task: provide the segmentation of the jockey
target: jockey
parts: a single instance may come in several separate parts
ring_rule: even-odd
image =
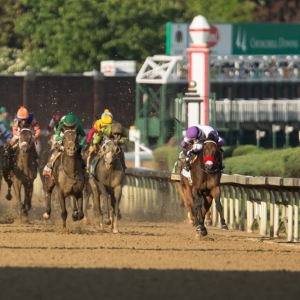
[[[54,134],[59,123],[63,116],[63,114],[59,112],[57,112],[53,114],[52,118],[49,123],[47,129],[47,133],[48,135],[52,135]]]
[[[98,119],[93,125],[93,127],[88,134],[88,136],[86,142],[89,143],[90,143],[93,137],[93,136],[96,132],[100,132],[104,127],[112,124],[113,120],[113,116],[111,112],[107,109],[105,109],[101,116],[101,119]]]
[[[59,123],[63,116],[63,114],[59,112],[55,112],[52,117],[47,127],[47,133],[46,135],[49,141],[47,142],[51,145],[53,141],[52,138],[54,134]]]
[[[85,141],[86,134],[80,121],[72,114],[68,114],[61,118],[61,119],[56,129],[54,136],[54,141],[56,141],[58,145],[62,144],[63,135],[65,130],[72,130],[76,129],[77,135],[82,138],[81,139],[78,151],[80,152],[83,145],[84,145]],[[60,146],[59,149],[54,150],[43,170],[43,175],[46,176],[50,176],[52,171],[53,165],[53,160],[56,156],[59,151],[60,151]]]
[[[10,131],[11,129],[10,125],[11,121],[8,113],[5,107],[1,107],[0,110],[0,122],[3,123],[3,124],[6,129],[6,130]]]
[[[119,146],[125,146],[128,142],[128,133],[126,129],[119,123],[113,123],[110,125],[105,127],[102,131],[97,134],[94,138],[93,144],[96,145],[100,143],[101,144],[104,138],[107,137],[112,139],[116,141]],[[120,155],[120,159],[124,172],[126,168],[127,168],[125,162],[125,156],[122,148],[120,147],[121,151]]]
[[[33,137],[36,143],[37,139],[41,132],[40,128],[35,118],[33,113],[29,113],[27,109],[23,106],[20,106],[20,107],[11,125],[12,125],[13,138],[10,141],[10,146],[13,146],[19,138],[19,132],[24,128],[28,128],[35,131],[35,135],[33,135]],[[37,157],[35,158],[38,158],[38,154],[36,153]],[[9,146],[6,147],[9,148]]]
[[[99,133],[106,127],[111,125],[113,121],[113,116],[109,110],[107,109],[106,109],[101,116],[101,119],[96,120],[92,128],[89,133],[86,141],[88,145],[90,143],[95,133]],[[96,144],[93,142],[89,149],[87,157],[87,172],[89,169],[89,163],[91,155],[95,150],[96,146]]]
[[[225,145],[225,141],[220,137],[218,133],[213,127],[209,126],[202,125],[198,125],[189,127],[186,131],[185,137],[184,138],[181,143],[182,149],[183,147],[183,152],[186,152],[187,156],[186,161],[186,165],[185,170],[189,171],[191,167],[191,160],[194,156],[194,154],[196,154],[202,150],[204,142],[209,135],[211,135],[215,136],[218,148],[220,149],[221,147]],[[187,151],[188,148],[195,139],[196,141],[193,145],[191,150]],[[222,163],[222,161],[220,161],[221,172],[225,167]]]
[[[5,143],[7,143],[9,145],[10,140],[12,139],[12,135],[7,131],[3,123],[1,121],[0,124],[0,150],[1,148],[0,152],[2,152],[4,144]],[[1,160],[0,163],[1,165]]]

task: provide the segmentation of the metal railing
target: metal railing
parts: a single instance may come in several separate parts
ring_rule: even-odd
[[[225,219],[230,229],[252,232],[257,224],[259,228],[259,232],[261,236],[278,237],[280,233],[285,227],[286,239],[289,242],[298,242],[299,220],[299,201],[300,179],[294,178],[264,177],[258,177],[235,175],[229,175],[223,174],[221,181],[221,201],[223,205]],[[179,201],[179,196],[176,189],[175,182],[170,180],[170,172],[157,171],[133,168],[126,170],[126,184],[123,189],[122,209],[124,213],[140,215],[160,216],[164,219],[182,219],[187,216],[185,210],[178,205]],[[213,226],[218,226],[220,223],[218,215],[214,205],[212,205],[212,218]]]
[[[241,99],[233,100],[226,99],[222,100],[216,100],[215,103],[210,99],[210,107],[215,107],[216,120],[223,122],[235,122],[237,121],[242,123],[247,122],[290,122],[294,121],[299,122],[300,120],[300,99],[291,100],[287,99],[275,100],[271,99],[267,100],[249,100]]]

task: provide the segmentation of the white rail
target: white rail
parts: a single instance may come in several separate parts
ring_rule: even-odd
[[[239,121],[243,123],[246,122],[283,122],[300,121],[300,99],[290,100],[289,99],[275,100],[271,99],[267,100],[247,100],[243,99],[235,100],[223,99],[225,100],[216,100],[216,117],[218,121],[232,122]],[[211,107],[213,107],[213,103],[211,100],[210,103]]]
[[[279,237],[280,232],[285,228],[286,238],[288,242],[298,242],[299,205],[300,179],[294,178],[262,177],[256,177],[236,175],[229,175],[223,174],[221,182],[222,200],[224,211],[225,219],[230,229],[246,231],[252,233],[257,223],[261,236]],[[170,172],[161,172],[136,168],[136,169],[126,169],[127,179],[127,185],[124,186],[122,202],[127,213],[135,213],[139,215],[157,215],[166,218],[182,218],[185,213],[184,209],[180,208],[178,204],[179,198],[174,181],[170,181]],[[212,205],[212,216],[213,226],[217,226],[220,224],[219,217],[214,205]]]

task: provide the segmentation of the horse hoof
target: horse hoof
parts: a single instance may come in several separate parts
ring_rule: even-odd
[[[116,229],[113,229],[113,234],[116,234],[120,232]]]
[[[201,226],[199,224],[196,228],[196,231],[201,231]]]
[[[228,228],[226,224],[225,224],[221,226],[221,230],[228,230]]]
[[[111,220],[109,219],[105,219],[107,220],[104,220],[105,225],[111,225]]]
[[[206,230],[204,231],[200,231],[200,233],[202,237],[207,236],[207,231]]]
[[[9,202],[12,198],[12,195],[11,194],[7,194],[9,195],[6,195],[6,198]]]
[[[26,210],[22,210],[21,214],[23,218],[24,217],[28,217],[28,212]]]
[[[43,218],[46,220],[50,219],[50,215],[49,214],[45,212],[43,215]]]
[[[72,218],[72,219],[74,222],[78,220],[78,214],[74,212],[73,211]]]
[[[208,226],[212,226],[212,220],[209,220],[205,222],[205,225]]]

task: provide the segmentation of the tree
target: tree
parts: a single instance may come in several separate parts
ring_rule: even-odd
[[[254,2],[250,0],[200,0],[189,0],[190,4],[187,12],[187,16],[191,18],[197,15],[201,15],[205,16],[208,22],[212,23],[223,22],[232,23],[245,22],[249,22],[253,21],[252,13],[256,6]]]
[[[267,0],[263,1],[257,0],[252,0],[255,4],[255,8],[253,12],[253,17],[254,21],[263,22],[268,22],[283,23],[287,22],[292,23],[300,21],[300,0]]]
[[[17,34],[15,31],[15,20],[23,13],[23,9],[21,4],[21,0],[0,0],[0,29],[1,27],[0,36],[0,46],[6,46],[10,48],[14,48],[21,49],[22,47],[23,39],[22,34]]]

